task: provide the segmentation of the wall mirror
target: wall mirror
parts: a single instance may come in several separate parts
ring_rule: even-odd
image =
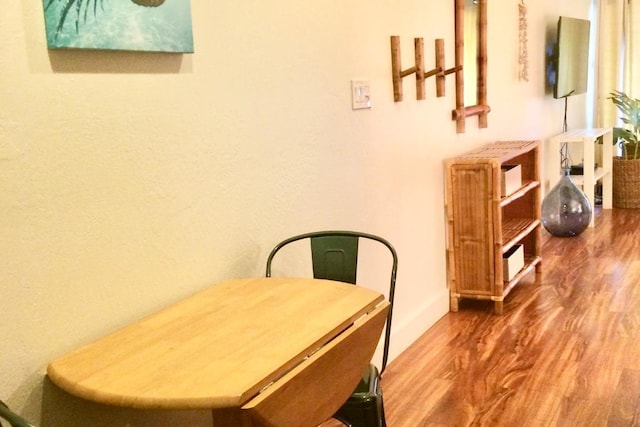
[[[479,128],[486,128],[488,123],[487,116],[490,108],[487,104],[486,84],[487,64],[487,0],[455,0],[455,52],[456,78],[456,107],[451,116],[456,122],[457,133],[465,133],[466,117],[478,116]]]

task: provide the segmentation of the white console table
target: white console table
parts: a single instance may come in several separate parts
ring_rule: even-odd
[[[613,150],[613,134],[611,128],[597,128],[595,129],[579,129],[570,131],[551,137],[548,144],[547,157],[548,161],[546,167],[547,184],[546,193],[556,184],[562,174],[561,167],[560,150],[563,143],[568,143],[569,154],[572,152],[571,146],[578,143],[581,150],[583,169],[583,175],[571,175],[572,181],[581,187],[594,208],[594,187],[600,179],[602,183],[602,209],[612,209],[612,172]],[[602,164],[595,168],[595,150],[601,150]],[[597,144],[597,139],[603,136],[603,144]],[[594,226],[594,217],[592,216],[590,227]]]

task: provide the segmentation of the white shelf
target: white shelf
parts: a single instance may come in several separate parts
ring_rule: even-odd
[[[582,186],[584,192],[593,207],[595,206],[594,192],[595,186],[599,180],[602,184],[602,209],[612,209],[612,183],[613,149],[613,133],[611,128],[595,128],[593,129],[579,129],[570,131],[551,137],[548,142],[546,173],[546,181],[545,192],[549,191],[557,182],[561,176],[560,149],[563,143],[576,144],[581,151],[584,175],[571,175],[572,180],[578,185]],[[602,164],[595,169],[595,154],[596,150],[601,150]],[[602,144],[596,143],[600,137],[604,138]],[[590,227],[594,226],[594,217],[592,216]]]

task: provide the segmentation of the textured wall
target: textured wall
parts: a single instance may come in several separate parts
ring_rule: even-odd
[[[559,14],[587,17],[587,1],[530,1],[530,83],[517,82],[517,1],[489,1],[489,129],[478,130],[474,119],[467,122],[467,134],[457,135],[450,115],[454,105],[454,77],[447,79],[447,96],[435,99],[435,81],[427,81],[427,100],[417,102],[412,78],[404,79],[405,102],[393,103],[388,36],[401,35],[403,63],[411,64],[414,37],[424,37],[426,68],[434,66],[433,39],[445,38],[447,66],[453,66],[453,1],[320,1],[218,2],[191,0],[196,54],[184,56],[119,52],[47,51],[41,1],[5,2],[0,18],[0,199],[0,338],[0,397],[37,422],[44,412],[43,425],[71,425],[67,417],[80,412],[91,418],[80,425],[197,425],[183,417],[206,418],[206,414],[151,414],[105,408],[72,399],[42,380],[48,360],[224,278],[262,275],[267,252],[278,240],[295,233],[322,228],[358,229],[385,236],[395,244],[401,258],[391,355],[395,356],[447,311],[442,160],[494,139],[545,138],[561,130],[563,105],[544,91],[544,48]],[[373,109],[351,111],[350,79],[370,79]],[[584,96],[570,102],[571,126],[578,127],[584,123]]]

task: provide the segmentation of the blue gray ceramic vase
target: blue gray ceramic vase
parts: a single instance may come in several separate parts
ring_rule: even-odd
[[[570,176],[570,168],[563,168],[563,175],[559,181],[545,197],[542,203],[542,223],[545,229],[554,236],[563,237],[567,237],[576,236],[582,233],[589,225],[592,215],[592,207],[588,199],[582,190],[574,184]]]

